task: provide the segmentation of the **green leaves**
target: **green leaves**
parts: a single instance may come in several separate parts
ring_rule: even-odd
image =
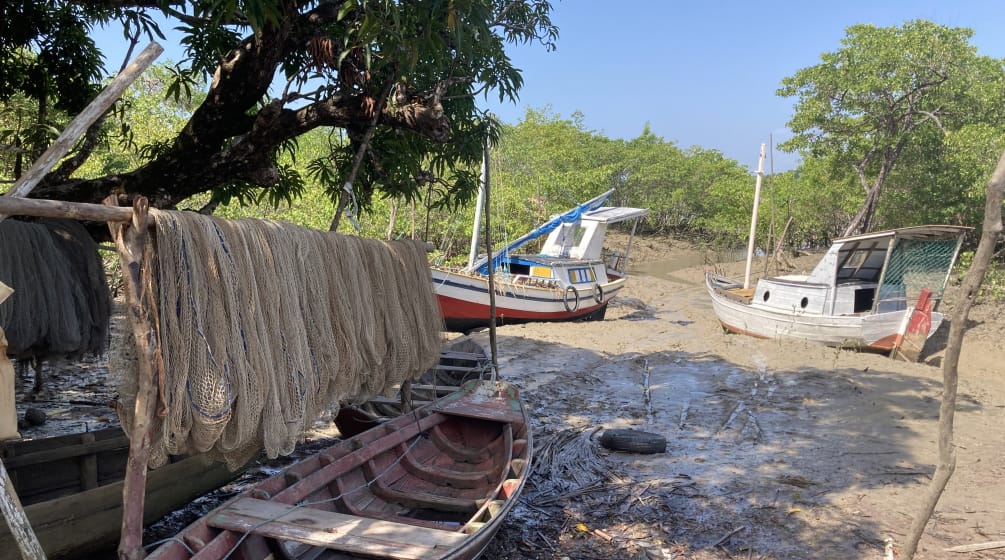
[[[858,178],[858,186],[866,192],[861,212],[848,229],[869,229],[878,209],[884,186],[894,172],[905,167],[904,155],[911,154],[939,155],[919,144],[927,142],[941,143],[940,136],[969,125],[984,122],[1002,126],[1001,109],[991,109],[1002,96],[1003,71],[1001,62],[977,54],[976,48],[969,44],[972,30],[946,27],[922,20],[915,20],[898,27],[881,28],[870,25],[856,25],[848,28],[839,50],[821,55],[821,64],[800,70],[783,81],[778,95],[797,98],[794,115],[788,124],[796,135],[779,147],[786,151],[799,151],[809,158],[821,158],[844,167],[845,176]]]

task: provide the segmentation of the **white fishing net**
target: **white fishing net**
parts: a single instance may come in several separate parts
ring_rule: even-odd
[[[170,454],[213,453],[237,467],[264,447],[269,457],[291,453],[306,429],[324,409],[338,403],[388,394],[405,379],[415,379],[437,362],[442,343],[442,322],[433,290],[423,243],[408,241],[387,242],[316,231],[285,223],[250,219],[229,221],[190,212],[152,212],[155,223],[154,279],[159,291],[160,337],[164,366],[163,400],[166,407],[155,428],[151,466],[162,464]],[[113,361],[122,370],[121,407],[128,418],[135,396],[135,361],[129,354],[132,341],[125,338]]]

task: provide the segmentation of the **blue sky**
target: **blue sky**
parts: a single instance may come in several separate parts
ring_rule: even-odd
[[[863,22],[886,27],[914,19],[927,19],[946,26],[973,28],[972,42],[980,54],[1005,59],[1005,5],[999,0],[843,0],[839,2],[803,1],[554,0],[553,22],[561,28],[557,51],[549,52],[537,45],[510,47],[515,65],[523,70],[525,83],[517,103],[498,104],[494,98],[480,102],[507,123],[518,123],[527,108],[548,109],[564,117],[581,110],[588,128],[612,138],[632,138],[639,135],[648,121],[654,133],[685,148],[695,145],[719,150],[752,170],[756,169],[760,144],[787,140],[793,100],[774,95],[782,80],[802,68],[818,64],[822,53],[837,50],[848,26]],[[774,171],[784,171],[798,164],[794,156],[774,151]],[[169,35],[163,59],[179,60],[182,53]],[[109,65],[117,68],[123,54],[109,54]],[[107,44],[119,31],[101,33],[100,43]]]

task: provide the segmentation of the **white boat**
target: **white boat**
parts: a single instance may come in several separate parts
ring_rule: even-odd
[[[608,304],[623,287],[634,229],[623,252],[604,252],[605,235],[610,224],[644,217],[649,211],[637,208],[601,206],[610,198],[611,190],[552,219],[498,251],[492,260],[497,325],[539,321],[568,321],[582,319],[600,320],[604,318]],[[464,268],[454,269],[431,266],[434,286],[446,327],[454,331],[466,331],[490,324],[489,260],[483,256]],[[521,254],[513,252],[528,242],[546,235],[547,238],[539,254]]]
[[[791,275],[761,278],[754,288],[745,289],[742,283],[706,271],[706,282],[716,316],[725,330],[763,338],[797,338],[821,343],[830,346],[885,352],[895,350],[903,339],[909,322],[922,325],[924,338],[930,337],[944,320],[941,313],[930,311],[930,324],[924,324],[928,317],[912,318],[916,303],[924,292],[926,302],[930,294],[933,307],[940,301],[966,232],[972,228],[944,225],[927,225],[871,233],[835,240],[832,246],[809,275]]]

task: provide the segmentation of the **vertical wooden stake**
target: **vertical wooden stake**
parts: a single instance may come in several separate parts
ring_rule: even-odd
[[[156,305],[152,291],[152,276],[146,253],[149,203],[145,197],[138,197],[134,200],[132,221],[128,224],[110,223],[109,226],[121,260],[127,306],[127,314],[135,341],[137,356],[137,390],[123,492],[123,515],[118,555],[121,560],[139,560],[145,556],[142,546],[143,516],[145,497],[145,486],[151,439],[150,433],[158,396],[158,386],[155,380],[160,378],[162,362],[156,327]],[[108,197],[105,204],[114,204],[113,197]]]
[[[957,400],[959,371],[958,366],[970,310],[977,297],[998,243],[1005,229],[1002,210],[1005,199],[1005,153],[1003,151],[988,183],[985,212],[981,238],[969,269],[960,287],[960,297],[951,314],[950,331],[943,363],[943,387],[939,418],[938,463],[918,514],[913,520],[901,556],[906,560],[913,558],[924,530],[931,518],[940,498],[955,470],[957,460],[954,439],[954,423]]]
[[[760,148],[759,162],[755,185],[755,190],[747,255],[743,288],[748,290],[750,282],[751,268],[755,242],[760,193],[763,175],[763,170],[765,155],[765,146],[763,143]]]

